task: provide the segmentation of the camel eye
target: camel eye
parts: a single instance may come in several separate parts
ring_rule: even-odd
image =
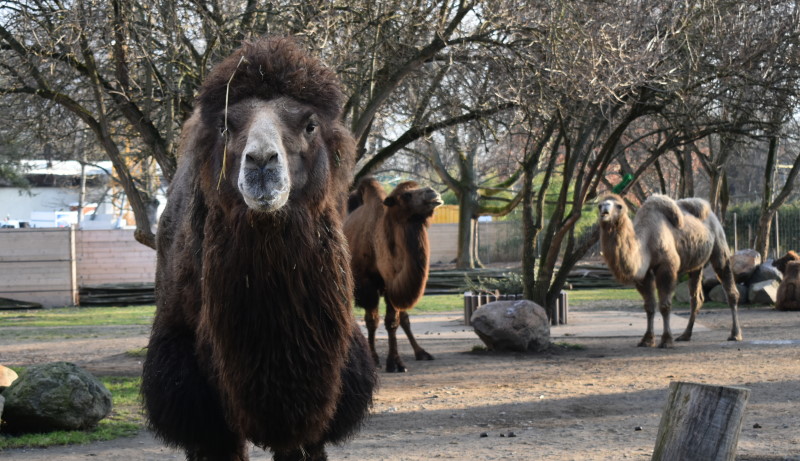
[[[621,210],[622,208],[623,207],[619,204],[616,204],[616,208],[617,210]]]
[[[305,129],[306,132],[309,133],[309,134],[314,132],[318,125],[315,122],[311,121],[307,124],[307,125]]]

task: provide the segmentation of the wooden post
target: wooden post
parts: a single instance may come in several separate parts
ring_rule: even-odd
[[[75,306],[79,304],[79,291],[77,279],[77,264],[76,241],[76,233],[75,226],[69,226],[69,253],[70,275],[70,293],[71,305]]]
[[[670,461],[674,460],[691,461],[733,461],[744,416],[744,409],[750,393],[749,389],[738,387],[725,387],[683,382],[671,382],[670,393],[661,418],[652,461]]]

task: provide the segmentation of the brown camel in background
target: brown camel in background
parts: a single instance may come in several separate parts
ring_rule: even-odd
[[[671,304],[679,274],[689,273],[689,290],[691,301],[691,313],[685,332],[675,340],[689,342],[697,313],[702,305],[701,274],[703,267],[710,262],[721,281],[726,293],[732,316],[732,327],[729,340],[742,340],[742,335],[738,320],[737,307],[739,296],[734,280],[730,262],[730,254],[722,226],[704,199],[692,198],[675,201],[666,196],[656,194],[648,198],[640,208],[633,222],[627,217],[628,209],[622,198],[610,193],[598,204],[602,254],[615,277],[623,283],[633,283],[642,296],[647,317],[647,331],[638,345],[653,347],[655,343],[653,326],[656,304],[663,318],[663,333],[659,347],[673,347],[673,339],[669,323]]]
[[[800,261],[800,256],[794,250],[789,250],[784,256],[773,261],[772,265],[781,272],[782,275],[786,276],[787,266],[790,262],[796,261]]]
[[[800,261],[790,261],[785,265],[784,278],[780,284],[777,293],[776,309],[782,311],[800,311]]]
[[[380,296],[384,296],[386,307],[385,324],[388,334],[389,351],[386,362],[386,372],[406,372],[406,367],[398,353],[396,334],[398,325],[402,327],[413,349],[417,360],[433,360],[432,356],[419,346],[411,331],[409,317],[406,311],[414,307],[423,294],[428,275],[430,253],[427,231],[434,209],[442,203],[439,194],[431,188],[422,188],[412,181],[401,183],[387,196],[381,184],[373,178],[364,178],[348,201],[348,215],[344,224],[344,231],[350,247],[355,288],[355,303],[365,309],[365,320],[368,332],[368,341],[375,363],[380,364],[375,345],[375,332],[379,323],[378,307]]]

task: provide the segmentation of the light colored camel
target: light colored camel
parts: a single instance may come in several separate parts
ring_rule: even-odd
[[[653,323],[657,304],[663,320],[663,332],[659,347],[673,347],[673,339],[669,323],[671,303],[679,274],[689,273],[689,290],[691,302],[691,313],[685,332],[675,340],[689,342],[697,313],[702,305],[701,272],[706,263],[711,263],[725,290],[732,315],[732,329],[728,340],[742,340],[742,332],[738,321],[737,306],[739,297],[730,264],[730,254],[722,226],[704,199],[692,198],[675,201],[664,195],[655,194],[647,199],[641,207],[633,222],[628,218],[628,209],[622,198],[610,193],[598,204],[602,254],[615,277],[623,283],[633,283],[643,298],[647,319],[647,329],[638,346],[655,346]]]

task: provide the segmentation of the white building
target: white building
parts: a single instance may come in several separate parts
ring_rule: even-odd
[[[26,160],[21,163],[21,170],[31,186],[28,190],[0,184],[0,227],[63,227],[79,223],[78,212],[81,196],[81,176],[86,175],[86,192],[83,205],[83,219],[80,227],[86,229],[109,229],[130,227],[126,220],[131,214],[124,197],[116,194],[111,181],[113,167],[111,161],[104,161],[82,167],[79,161],[64,161]],[[159,197],[164,204],[163,197]]]

